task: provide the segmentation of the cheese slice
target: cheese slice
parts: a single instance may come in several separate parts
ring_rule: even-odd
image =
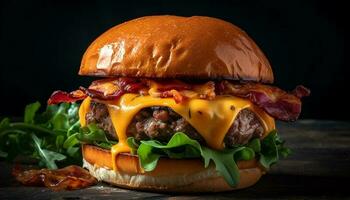
[[[253,111],[260,120],[265,130],[265,135],[272,130],[275,129],[275,124],[274,119],[261,109],[256,106],[248,100],[242,98],[231,96],[216,96],[216,98],[212,100],[198,99],[191,99],[179,104],[176,103],[173,98],[160,98],[149,96],[143,96],[136,94],[125,94],[116,101],[105,102],[108,108],[111,119],[119,140],[118,144],[112,147],[112,158],[115,159],[116,155],[123,152],[131,152],[126,142],[127,138],[127,130],[128,126],[137,112],[144,108],[154,106],[165,106],[170,108],[183,117],[186,121],[190,123],[204,139],[209,147],[219,150],[224,148],[223,139],[240,111],[244,109],[249,109]],[[84,117],[89,107],[90,99],[86,99],[82,104],[79,114],[81,118]],[[81,119],[82,124],[83,127],[86,123]],[[117,170],[115,166],[113,170]],[[112,161],[115,165],[115,160]]]
[[[91,99],[92,98],[88,97],[86,98],[85,98],[83,102],[81,104],[79,110],[79,117],[80,125],[83,127],[87,126],[86,125],[86,119],[85,117],[87,113],[88,113],[90,108]]]

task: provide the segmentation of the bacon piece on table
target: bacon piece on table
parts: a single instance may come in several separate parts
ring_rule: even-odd
[[[90,186],[97,184],[97,180],[89,174],[89,172],[78,166],[72,165],[61,169],[53,170],[46,169],[34,170],[28,170],[22,171],[19,167],[15,167],[12,172],[16,179],[16,180],[25,185],[30,186],[44,186],[54,190],[72,190],[84,188]]]

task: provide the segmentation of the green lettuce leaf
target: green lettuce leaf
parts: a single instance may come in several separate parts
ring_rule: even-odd
[[[40,166],[52,169],[69,164],[74,164],[81,165],[82,159],[80,148],[81,143],[90,142],[105,148],[109,148],[113,143],[107,139],[104,132],[95,125],[90,125],[84,129],[80,127],[78,112],[79,104],[73,103],[63,103],[59,105],[53,105],[47,106],[46,111],[40,112],[40,103],[36,102],[26,106],[22,122],[11,122],[9,118],[2,119],[0,123],[0,157],[10,161],[20,155],[37,159]]]
[[[80,128],[80,131],[75,135],[76,141],[82,143],[93,144],[100,147],[108,149],[110,149],[112,145],[116,144],[116,142],[114,141],[108,140],[106,136],[106,133],[95,124],[90,124],[85,127]],[[73,136],[72,134],[71,138]]]
[[[261,141],[257,138],[251,140],[246,146],[237,146],[231,149],[225,149],[221,151],[214,150],[207,147],[203,146],[195,140],[189,138],[186,134],[179,132],[174,134],[167,144],[155,140],[141,141],[138,143],[133,137],[129,137],[127,141],[133,152],[139,156],[139,160],[141,165],[145,171],[151,171],[156,168],[158,160],[163,156],[175,159],[198,158],[202,158],[204,166],[208,167],[211,162],[215,165],[217,172],[224,177],[228,184],[232,186],[237,186],[239,179],[239,171],[236,162],[240,160],[251,160],[257,157],[262,165],[267,169],[269,169],[271,165],[277,162],[281,151],[285,152],[286,155],[291,151],[284,147],[283,146],[283,142],[277,135],[276,131],[274,131]]]
[[[25,107],[24,122],[27,123],[33,124],[34,122],[34,118],[41,105],[39,102],[35,102],[35,103],[30,104]]]
[[[127,143],[128,145],[131,149],[131,154],[135,155],[137,154],[137,150],[139,146],[139,145],[136,141],[134,137],[130,137],[128,138],[127,139]]]
[[[271,131],[268,136],[264,138],[261,142],[261,151],[259,154],[260,156],[259,161],[262,166],[267,169],[269,169],[273,164],[277,163],[280,157],[284,158],[288,156],[291,152],[292,151],[288,148],[284,147],[284,141],[280,139],[278,135],[277,134],[276,130]]]
[[[62,154],[55,152],[42,148],[42,140],[40,140],[36,135],[32,134],[31,134],[37,154],[42,162],[45,163],[46,167],[50,169],[57,169],[57,165],[56,165],[55,161],[60,161],[66,159],[66,156]]]
[[[180,159],[189,158],[202,157],[204,162],[204,166],[208,167],[211,161],[215,165],[216,169],[225,179],[232,187],[238,184],[239,176],[239,171],[235,160],[235,156],[237,156],[239,160],[243,158],[249,160],[254,158],[254,152],[253,150],[247,147],[240,147],[233,149],[229,149],[222,151],[218,151],[202,146],[195,140],[191,139],[184,133],[179,132],[174,134],[168,143],[164,144],[156,140],[142,141],[137,150],[141,165],[145,171],[152,171],[156,166],[158,161],[161,156],[167,156],[167,157]],[[136,146],[131,146],[132,148]],[[253,152],[252,154],[249,153]]]

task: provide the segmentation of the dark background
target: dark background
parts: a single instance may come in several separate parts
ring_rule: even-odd
[[[312,96],[305,99],[301,118],[337,119],[344,120],[350,119],[346,96],[349,91],[346,79],[349,73],[349,65],[345,62],[346,54],[345,49],[348,45],[345,36],[349,33],[346,28],[348,13],[346,3],[331,1],[220,1],[132,1],[128,0],[120,1],[70,1],[66,0],[54,1],[13,1],[5,0],[0,3],[1,8],[0,63],[0,116],[21,116],[25,104],[38,100],[44,103],[53,91],[58,89],[70,91],[81,85],[86,87],[93,78],[79,77],[77,74],[81,58],[85,50],[94,39],[109,28],[124,21],[147,15],[171,14],[184,16],[201,15],[216,17],[232,22],[246,31],[256,42],[266,54],[272,65],[276,80],[275,84],[286,90],[291,90],[298,84],[303,84],[312,89]]]

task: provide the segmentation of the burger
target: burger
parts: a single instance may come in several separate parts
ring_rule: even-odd
[[[148,16],[129,21],[113,27],[100,36],[89,46],[82,59],[79,75],[99,77],[88,88],[81,87],[70,93],[59,91],[54,92],[49,100],[49,104],[82,100],[79,111],[80,125],[88,131],[78,139],[82,142],[83,165],[97,179],[120,187],[141,190],[176,192],[214,192],[234,190],[249,187],[256,183],[267,170],[282,157],[289,155],[289,150],[277,134],[274,120],[293,121],[297,119],[301,111],[301,97],[309,95],[309,89],[299,85],[290,93],[271,85],[274,80],[273,71],[265,55],[248,35],[238,27],[228,22],[215,18],[199,16],[190,17],[168,16]]]

